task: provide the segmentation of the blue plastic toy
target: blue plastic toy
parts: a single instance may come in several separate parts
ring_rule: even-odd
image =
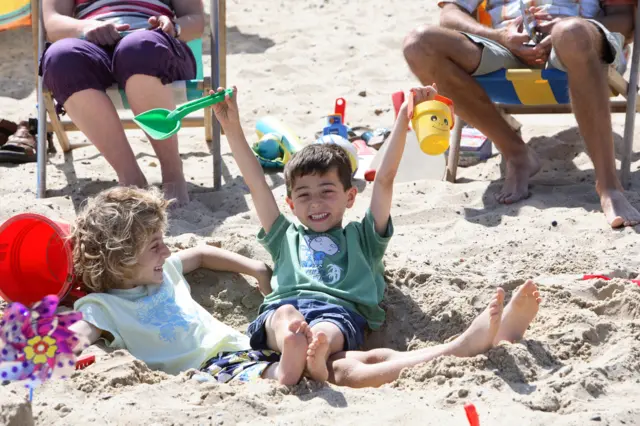
[[[328,125],[323,129],[323,135],[332,135],[330,134],[338,135],[348,140],[348,128],[342,122],[342,115],[338,114],[332,114],[327,117],[327,121]]]

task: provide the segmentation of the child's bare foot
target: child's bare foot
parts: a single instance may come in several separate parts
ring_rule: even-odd
[[[504,299],[504,289],[498,288],[494,296],[485,310],[476,318],[465,332],[452,343],[456,346],[453,355],[461,357],[465,357],[474,356],[485,352],[493,346],[493,342],[500,326],[502,316]]]
[[[293,385],[297,384],[301,377],[305,368],[308,343],[307,340],[308,324],[304,321],[300,320],[295,320],[290,323],[288,328],[289,334],[284,337],[282,346],[281,357],[276,374],[276,378],[281,384],[288,385]]]
[[[182,207],[188,204],[190,200],[189,198],[188,189],[186,181],[182,178],[181,180],[169,182],[163,182],[162,188],[164,196],[167,200],[174,200],[176,201],[172,204],[173,208]]]
[[[504,340],[514,342],[522,339],[529,325],[533,320],[537,314],[541,298],[537,287],[532,280],[527,280],[524,284],[517,289],[510,302],[506,307],[502,316],[502,322],[494,341],[494,345]]]
[[[321,331],[314,334],[311,334],[312,338],[307,350],[306,367],[309,377],[314,380],[323,382],[328,380],[328,375],[327,362],[329,347],[329,342],[325,333]]]

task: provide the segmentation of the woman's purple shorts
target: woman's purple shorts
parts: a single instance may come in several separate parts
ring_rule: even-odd
[[[102,47],[88,41],[73,38],[63,39],[47,46],[40,63],[40,73],[43,77],[44,85],[51,91],[59,106],[63,105],[71,95],[82,90],[93,89],[104,91],[115,83],[124,89],[126,81],[133,75],[140,74],[158,77],[164,85],[181,80],[195,79],[196,73],[196,63],[192,52],[185,43],[159,30],[141,30],[127,35],[114,46]]]

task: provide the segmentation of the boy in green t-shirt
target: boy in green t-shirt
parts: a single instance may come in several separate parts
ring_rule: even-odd
[[[370,205],[362,222],[352,222],[343,227],[342,222],[346,209],[353,206],[358,191],[351,183],[352,172],[349,157],[345,150],[334,144],[311,144],[295,154],[285,168],[285,179],[287,187],[287,204],[303,226],[296,225],[282,214],[266,181],[262,170],[247,142],[240,124],[237,102],[237,91],[234,87],[233,96],[214,106],[215,113],[225,132],[235,159],[250,190],[258,216],[263,228],[257,236],[274,260],[274,272],[271,284],[272,292],[266,296],[258,317],[248,328],[252,347],[277,350],[283,354],[276,376],[282,384],[296,384],[305,372],[312,379],[325,381],[328,377],[327,361],[330,355],[346,350],[356,350],[362,343],[365,328],[378,329],[386,317],[379,305],[383,297],[385,287],[382,259],[393,230],[390,215],[394,180],[404,148],[407,130],[396,126],[391,134],[388,148],[376,174]],[[416,104],[433,97],[435,89],[428,87],[414,90]],[[399,113],[407,115],[406,103]]]

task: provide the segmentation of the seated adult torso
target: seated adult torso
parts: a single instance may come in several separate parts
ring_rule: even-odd
[[[476,11],[483,3],[487,14],[491,17],[491,23],[494,28],[498,28],[503,26],[509,21],[521,16],[521,0],[485,0],[464,0],[440,0],[441,6],[447,3],[453,3],[466,9],[471,13]],[[597,16],[601,9],[602,0],[522,0],[526,9],[534,6],[545,8],[550,15],[555,16],[578,16],[586,18],[593,18]]]
[[[173,19],[174,15],[172,4],[172,0],[137,0],[133,1],[127,0],[75,0],[74,17],[78,19],[91,19],[112,22],[116,24],[129,24],[131,30],[139,29],[148,27],[148,19],[153,16],[165,15]]]

